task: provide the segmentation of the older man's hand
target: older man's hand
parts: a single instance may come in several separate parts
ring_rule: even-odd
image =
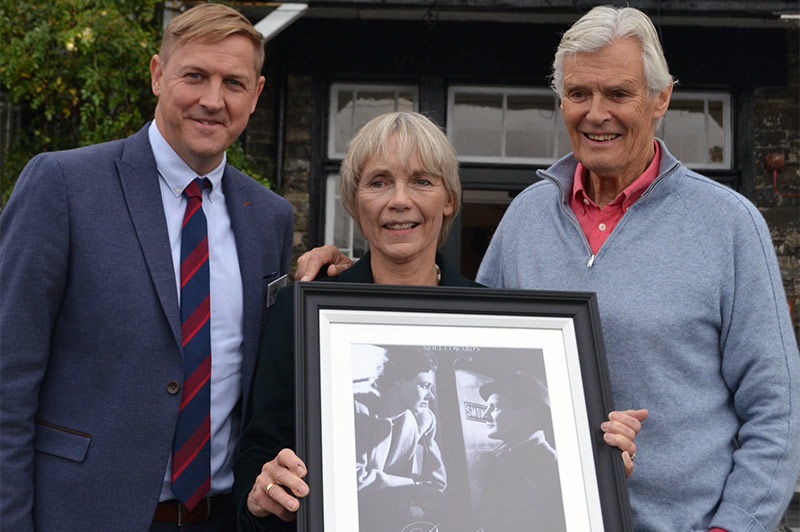
[[[601,424],[601,429],[604,433],[604,438],[607,444],[613,446],[618,447],[622,452],[622,456],[627,479],[632,475],[634,468],[634,460],[637,446],[634,441],[642,427],[641,423],[647,419],[649,412],[645,409],[638,410],[612,411],[609,415],[609,420]]]
[[[290,449],[283,449],[274,460],[268,462],[262,467],[262,471],[256,479],[247,500],[247,506],[250,513],[257,517],[265,517],[272,514],[287,522],[294,520],[299,506],[299,499],[308,495],[309,489],[307,485],[302,479],[306,476],[307,470],[302,460]]]
[[[310,281],[317,277],[323,266],[328,264],[327,275],[332,276],[338,275],[352,266],[353,262],[346,256],[339,251],[335,246],[329,244],[320,247],[314,248],[300,256],[297,262],[297,269],[295,275],[295,281]]]

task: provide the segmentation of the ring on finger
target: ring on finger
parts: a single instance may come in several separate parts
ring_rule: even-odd
[[[271,482],[270,482],[265,489],[266,494],[271,498],[271,489],[273,489],[278,484]]]
[[[636,452],[634,452],[630,454],[630,459],[632,462],[634,461],[636,456]]]

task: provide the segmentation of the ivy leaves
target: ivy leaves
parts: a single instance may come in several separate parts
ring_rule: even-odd
[[[3,44],[0,62],[0,90],[5,100],[3,129],[11,125],[0,172],[0,205],[4,204],[13,182],[28,159],[37,153],[91,144],[124,137],[139,129],[152,115],[155,99],[150,91],[149,76],[149,61],[160,43],[162,3],[158,0],[0,0],[0,40]]]

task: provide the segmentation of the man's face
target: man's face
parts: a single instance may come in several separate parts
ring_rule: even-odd
[[[595,53],[579,53],[565,58],[561,107],[565,124],[575,156],[590,172],[600,177],[620,180],[624,183],[630,183],[643,173],[653,156],[653,140],[656,121],[666,113],[669,103],[672,87],[665,89],[654,98],[650,98],[644,75],[641,45],[634,39],[622,39],[614,42]]]
[[[487,400],[488,407],[482,419],[487,423],[488,437],[492,439],[506,441],[518,439],[519,433],[525,430],[527,423],[523,423],[523,411],[513,405],[511,398],[506,395],[500,394],[491,394]]]
[[[169,144],[198,175],[205,175],[219,164],[225,151],[238,137],[246,126],[250,115],[254,110],[265,80],[254,71],[255,51],[252,43],[246,37],[235,35],[213,43],[193,41],[174,47],[166,58],[155,55],[150,63],[152,89],[158,100],[155,116],[159,130]]]

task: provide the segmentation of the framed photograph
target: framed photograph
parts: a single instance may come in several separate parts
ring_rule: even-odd
[[[600,426],[613,407],[596,299],[592,293],[400,286],[314,282],[295,285],[297,454],[307,463],[310,492],[297,517],[300,532],[508,532],[521,531],[610,532],[633,531],[621,453],[604,442]]]

